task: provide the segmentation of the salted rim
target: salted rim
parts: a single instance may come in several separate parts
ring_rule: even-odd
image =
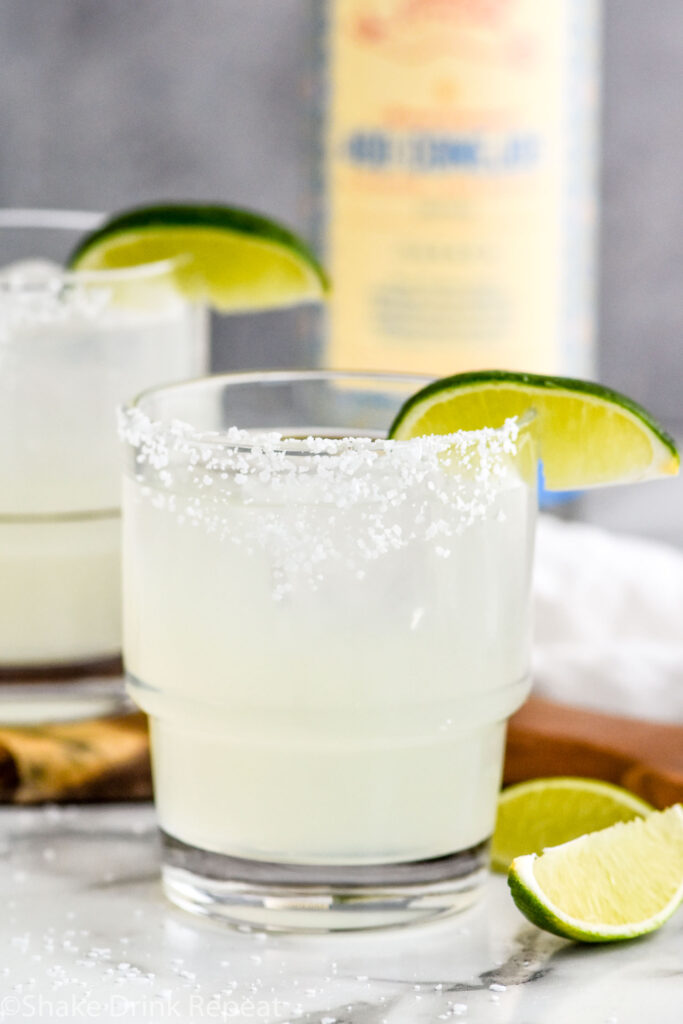
[[[119,435],[134,456],[125,471],[143,488],[139,497],[195,526],[204,524],[209,533],[237,544],[268,551],[273,567],[273,597],[279,601],[303,581],[315,590],[324,578],[326,563],[342,564],[360,580],[373,560],[417,541],[429,542],[438,558],[451,555],[451,540],[473,523],[485,520],[508,481],[507,462],[518,454],[519,423],[515,417],[500,427],[398,440],[361,434],[340,437],[334,427],[319,426],[305,438],[287,436],[299,425],[251,432],[232,427],[217,431],[197,430],[180,419],[184,407],[173,408],[173,396],[208,396],[219,401],[242,384],[246,393],[258,383],[267,401],[270,385],[334,382],[348,388],[348,397],[389,397],[399,402],[425,381],[408,375],[316,370],[312,371],[255,371],[206,377],[145,390],[119,411]],[[256,511],[236,529],[233,514],[236,499]],[[153,421],[145,410],[146,398],[154,412],[165,418]],[[294,517],[282,515],[282,507],[298,510]],[[324,506],[332,512],[321,519],[319,509]],[[161,408],[154,409],[154,396],[160,399]],[[162,407],[166,396],[171,408]]]
[[[415,391],[437,378],[428,375],[336,370],[263,370],[209,375],[145,389],[118,409],[123,420],[133,419],[137,412],[147,422],[149,437],[171,436],[189,445],[195,444],[210,450],[255,451],[266,446],[274,452],[283,453],[332,456],[356,450],[369,450],[386,453],[429,442],[449,445],[455,440],[504,439],[510,434],[510,421],[496,428],[486,427],[475,430],[459,430],[448,434],[424,436],[401,440],[362,434],[350,434],[335,438],[326,438],[323,433],[313,433],[303,438],[284,438],[278,429],[245,430],[236,424],[219,431],[195,431],[191,424],[179,418],[153,420],[143,409],[144,400],[155,395],[177,391],[197,385],[210,383],[218,387],[223,383],[231,385],[346,380],[382,385],[415,383]],[[536,417],[531,410],[520,418],[513,418],[520,430]]]

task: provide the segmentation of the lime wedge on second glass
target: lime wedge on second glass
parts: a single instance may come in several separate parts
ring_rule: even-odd
[[[206,301],[222,313],[285,307],[321,300],[328,288],[326,275],[305,243],[293,233],[276,222],[249,211],[221,205],[166,204],[140,208],[117,214],[82,241],[72,255],[69,266],[81,270],[112,270],[172,259],[177,259],[177,275],[180,286],[186,294]]]
[[[607,942],[634,938],[653,931],[672,915],[683,899],[683,806],[675,805],[664,811],[651,813],[647,818],[619,824],[547,850],[539,858],[534,854],[515,858],[510,869],[508,882],[515,903],[528,919],[542,929],[583,942]]]
[[[628,397],[595,383],[567,378],[487,370],[460,374],[439,380],[423,388],[404,403],[392,425],[389,436],[398,439],[501,426],[506,420],[532,409],[538,414],[538,433],[546,487],[551,490],[568,490],[600,485],[634,482],[678,473],[680,459],[674,441],[647,411]]]
[[[601,830],[618,822],[646,816],[655,810],[652,806],[621,787],[598,780],[575,777],[551,777],[530,780],[508,787],[500,796],[491,852],[491,865],[494,870],[506,871],[515,857],[532,853],[540,854],[544,848],[558,845],[572,840],[587,833]]]

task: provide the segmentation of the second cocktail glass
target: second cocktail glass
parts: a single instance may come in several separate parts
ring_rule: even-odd
[[[150,714],[156,799],[164,845],[164,884],[171,899],[188,909],[262,927],[327,930],[400,924],[446,913],[469,904],[482,886],[501,776],[506,721],[529,692],[530,575],[536,502],[533,431],[512,421],[497,429],[395,442],[382,439],[401,403],[425,381],[405,377],[314,372],[223,375],[147,392],[123,411],[120,427],[126,448],[124,492],[124,652],[131,695]]]
[[[74,272],[63,267],[71,248],[101,217],[76,211],[0,211],[0,682],[3,686],[2,721],[77,717],[119,706],[122,695],[120,680],[120,453],[115,430],[115,406],[141,388],[205,372],[208,342],[204,310],[186,300],[177,289],[173,261],[106,272]]]

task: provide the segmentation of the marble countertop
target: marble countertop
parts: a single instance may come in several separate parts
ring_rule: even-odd
[[[268,1021],[274,1024],[421,1024],[458,1019],[473,1024],[679,1024],[683,1018],[683,911],[652,937],[611,947],[579,947],[534,929],[518,914],[501,877],[492,878],[484,903],[456,918],[415,928],[371,934],[293,937],[232,930],[172,908],[160,891],[154,811],[149,805],[8,809],[0,810],[0,1022],[28,1019],[182,1021]]]

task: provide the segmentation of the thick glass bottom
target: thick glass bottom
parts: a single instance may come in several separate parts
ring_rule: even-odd
[[[174,904],[193,913],[225,921],[231,925],[270,931],[330,932],[404,926],[460,912],[476,902],[487,876],[488,841],[448,856],[406,863],[354,866],[300,865],[249,860],[201,850],[182,842],[162,831],[163,861],[162,876],[165,893]]]
[[[80,663],[31,666],[0,666],[0,720],[2,724],[23,725],[84,720],[120,714],[132,710],[133,706],[125,692],[121,660],[118,655]]]

